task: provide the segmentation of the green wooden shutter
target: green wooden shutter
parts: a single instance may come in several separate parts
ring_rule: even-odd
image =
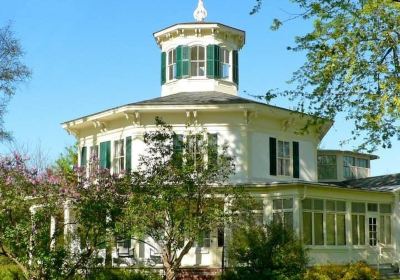
[[[82,147],[81,152],[81,156],[80,167],[86,167],[87,163],[87,147]]]
[[[276,144],[276,138],[274,138],[270,137],[269,140],[270,162],[270,175],[276,176],[277,174],[277,163]]]
[[[189,76],[190,54],[190,48],[186,46],[181,46],[181,45],[176,48],[176,78],[179,79]]]
[[[161,83],[162,85],[165,84],[166,80],[166,52],[162,52],[161,55]]]
[[[131,164],[132,150],[131,146],[132,142],[132,138],[130,136],[126,138],[126,168],[127,172],[130,172],[131,170]]]
[[[233,82],[239,85],[239,66],[238,68],[239,61],[238,52],[237,50],[233,50]]]
[[[299,142],[295,142],[294,140],[293,145],[293,177],[296,178],[300,178],[300,168],[299,151]]]
[[[176,78],[178,79],[182,78],[182,46],[178,46],[176,49]]]
[[[210,78],[219,78],[221,77],[220,56],[220,47],[217,45],[208,45],[207,48],[207,68],[206,66],[207,72],[207,77]]]
[[[106,169],[110,169],[111,167],[111,142],[109,141],[105,142],[100,143],[100,167]]]

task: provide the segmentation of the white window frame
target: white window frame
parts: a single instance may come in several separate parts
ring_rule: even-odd
[[[113,170],[114,174],[118,174],[125,170],[125,143],[124,139],[118,139],[120,140],[115,140],[114,143],[113,148],[114,146],[113,161]]]
[[[231,51],[230,51],[226,48],[222,48],[220,49],[220,53],[221,75],[221,79],[228,80],[230,79],[231,73]],[[226,72],[227,70],[227,74]]]
[[[276,144],[276,171],[277,176],[290,177],[292,176],[292,154],[291,141],[284,140],[282,139],[277,139]],[[287,170],[280,169],[280,160],[283,164],[288,162],[288,166]],[[279,143],[282,143],[283,147],[283,154],[281,157],[279,151],[280,150]],[[284,146],[286,142],[288,145],[288,155],[284,154],[285,151]],[[288,172],[286,174],[285,170],[286,171]]]
[[[206,47],[205,47],[201,45],[193,45],[195,46],[190,46],[190,77],[205,77],[206,75],[206,58],[207,56],[206,51]],[[195,59],[193,59],[192,54],[192,50],[196,48],[196,55]],[[200,48],[204,49],[203,50],[203,57],[201,60],[200,55]]]
[[[292,215],[291,226],[293,226],[289,229],[293,230],[294,228],[294,212],[293,214],[294,198],[292,197],[276,197],[272,199],[272,211],[273,219],[274,221],[274,217],[278,216],[280,220],[280,221],[285,227],[289,226],[285,223],[285,213],[291,213]],[[289,207],[285,208],[285,200],[291,200],[291,207]],[[281,204],[281,208],[275,208],[275,203],[280,204]]]
[[[175,48],[168,51],[167,60],[167,79],[168,81],[172,81],[176,79],[176,50]]]
[[[337,156],[335,155],[318,155],[318,179],[323,180],[332,179],[336,179],[338,178],[337,161]],[[323,177],[319,175],[321,174],[320,171],[324,168],[333,168],[334,170],[334,175],[332,178],[328,177]],[[321,160],[322,157],[332,157],[336,160],[335,161],[334,163],[327,164],[325,160]]]

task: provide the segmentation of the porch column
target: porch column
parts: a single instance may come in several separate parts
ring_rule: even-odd
[[[263,202],[264,207],[263,208],[264,211],[263,216],[263,220],[265,224],[268,224],[272,222],[273,218],[273,203],[271,197],[267,196],[268,197],[264,197]]]
[[[51,239],[50,244],[50,248],[52,251],[55,247],[55,240],[56,224],[56,218],[53,216],[51,216],[50,225],[50,237]]]
[[[298,194],[295,194],[293,198],[293,229],[297,237],[300,238],[301,234],[301,222],[302,218],[301,205],[301,200]]]
[[[346,237],[346,245],[348,249],[347,252],[347,254],[348,260],[346,261],[350,263],[352,260],[353,250],[352,252],[353,246],[352,234],[351,207],[351,203],[350,201],[346,201],[346,212],[345,217]]]

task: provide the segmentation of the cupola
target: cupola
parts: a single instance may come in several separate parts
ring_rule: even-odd
[[[207,16],[207,12],[204,6],[203,0],[199,0],[198,6],[194,13],[195,22],[187,23],[179,23],[154,33],[155,40],[161,49],[161,83],[162,85],[161,96],[165,96],[182,92],[220,92],[235,95],[237,95],[239,83],[239,58],[238,53],[245,43],[245,32],[241,30],[219,23],[205,22]]]

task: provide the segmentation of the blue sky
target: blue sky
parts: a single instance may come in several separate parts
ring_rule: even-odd
[[[160,52],[151,34],[177,22],[193,22],[192,15],[198,0],[145,1],[129,0],[108,1],[102,0],[2,0],[0,12],[0,27],[10,22],[26,53],[24,61],[33,71],[31,80],[19,88],[17,93],[8,106],[8,113],[5,119],[6,127],[11,130],[19,146],[23,146],[32,151],[40,147],[50,160],[56,158],[66,146],[74,143],[74,139],[61,128],[60,123],[77,117],[109,108],[115,106],[160,96],[159,70],[160,66]],[[246,31],[246,45],[240,53],[240,96],[249,98],[243,91],[253,94],[262,94],[269,88],[285,88],[291,73],[299,67],[304,60],[304,55],[285,50],[287,46],[292,45],[294,36],[307,30],[309,24],[300,20],[288,23],[278,32],[270,31],[269,26],[274,17],[288,17],[288,12],[297,12],[288,0],[266,1],[261,12],[254,16],[248,15],[255,0],[232,1],[228,0],[204,0],[209,15],[207,21],[219,22],[239,28]],[[378,175],[399,172],[400,143],[394,139],[394,147],[390,150],[379,149],[376,153],[382,159],[372,162],[373,175]],[[349,136],[349,125],[339,118],[335,125],[321,144],[321,148],[340,149],[352,149],[355,143],[340,148],[339,141]],[[272,103],[281,106],[288,107],[293,106],[283,99]],[[0,151],[10,150],[10,145],[1,144]]]

